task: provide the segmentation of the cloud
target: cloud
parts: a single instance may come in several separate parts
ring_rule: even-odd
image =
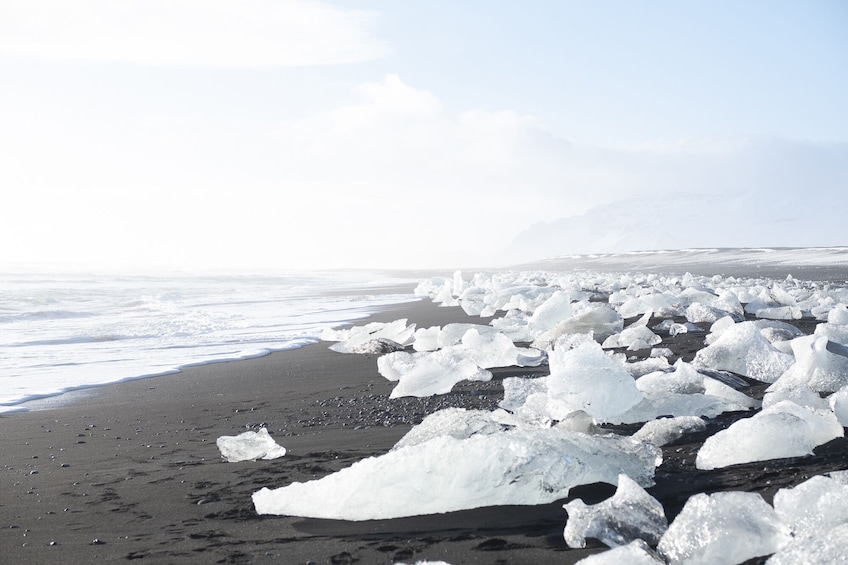
[[[315,0],[76,0],[6,0],[0,4],[0,54],[63,61],[100,61],[171,67],[238,68],[254,69],[281,66],[327,65],[373,60],[387,55],[389,48],[369,33],[376,18],[375,13],[356,10],[343,10]]]
[[[13,216],[0,225],[0,259],[57,256],[91,263],[99,256],[181,266],[272,267],[423,267],[482,266],[503,263],[502,251],[527,226],[595,211],[570,225],[580,230],[545,230],[522,250],[522,260],[551,253],[540,244],[563,242],[555,249],[591,249],[598,242],[661,246],[730,245],[746,217],[760,220],[744,233],[763,228],[756,246],[790,241],[804,229],[839,234],[832,215],[848,207],[843,189],[848,183],[848,144],[829,145],[760,138],[665,141],[632,146],[602,147],[565,140],[532,115],[484,109],[453,110],[433,92],[410,85],[394,74],[351,90],[349,100],[322,111],[305,112],[275,124],[231,120],[225,116],[121,122],[88,139],[88,129],[76,128],[68,138],[36,135],[21,155],[21,135],[8,136],[4,185],[21,187]],[[640,221],[651,229],[639,231]]]

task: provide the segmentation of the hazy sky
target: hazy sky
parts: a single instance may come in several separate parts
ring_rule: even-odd
[[[700,194],[752,189],[789,200],[809,189],[804,179],[821,177],[816,196],[846,192],[848,145],[848,3],[841,1],[545,1],[513,3],[483,1],[131,0],[0,0],[0,183],[3,199],[0,227],[0,264],[27,262],[120,268],[268,268],[479,265],[496,261],[496,253],[530,224],[581,214],[591,207],[631,198],[674,192]]]

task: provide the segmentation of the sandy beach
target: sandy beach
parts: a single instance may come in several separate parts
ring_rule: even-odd
[[[502,397],[501,380],[508,376],[545,374],[546,369],[496,368],[492,382],[460,383],[451,394],[429,398],[388,399],[393,385],[377,373],[375,356],[337,354],[321,343],[255,359],[190,368],[180,373],[80,391],[62,398],[64,405],[0,416],[3,462],[0,474],[0,552],[7,563],[95,563],[142,559],[146,563],[386,563],[443,560],[456,565],[468,563],[572,563],[607,547],[591,540],[585,550],[568,549],[561,534],[567,517],[561,501],[541,506],[483,508],[447,514],[378,521],[351,522],[256,515],[250,496],[255,490],[319,478],[369,456],[383,453],[426,415],[447,406],[493,409]],[[848,468],[848,440],[838,439],[817,448],[814,456],[740,465],[713,471],[696,471],[693,458],[705,438],[750,413],[728,413],[709,421],[707,430],[663,447],[664,461],[649,492],[662,502],[671,521],[691,494],[727,490],[759,491],[769,502],[777,488],[799,484],[814,474]],[[234,463],[222,461],[215,438],[263,427],[289,452],[277,460]],[[368,321],[391,321],[402,317],[423,327],[459,321],[487,323],[465,315],[461,308],[438,308],[426,300],[392,307],[371,317]],[[689,361],[702,344],[703,334],[661,344]],[[573,489],[571,496],[593,504],[613,494],[614,486],[592,485]],[[761,398],[765,386],[752,384],[745,392]],[[627,434],[639,427],[621,426],[608,429]]]

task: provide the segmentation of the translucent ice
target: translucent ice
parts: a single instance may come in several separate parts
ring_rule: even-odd
[[[564,531],[564,539],[570,548],[583,548],[586,544],[586,538],[595,538],[610,547],[622,546],[640,538],[652,545],[656,545],[668,527],[668,523],[662,505],[626,475],[622,474],[618,478],[618,484],[616,492],[612,497],[600,503],[588,507],[580,498],[563,505],[569,516]]]
[[[395,445],[393,449],[420,444],[440,436],[448,436],[458,439],[465,439],[476,434],[491,434],[503,431],[508,428],[496,418],[493,412],[452,407],[435,412],[425,417],[421,423],[415,426]]]
[[[583,410],[599,421],[604,421],[624,412],[641,401],[642,396],[633,379],[622,364],[605,354],[597,343],[590,341],[585,341],[573,349],[566,349],[557,345],[549,355],[550,373],[547,382],[549,405],[553,418],[559,420],[574,410]]]
[[[848,325],[848,307],[844,304],[836,304],[829,312],[827,316],[827,323],[835,325]]]
[[[704,376],[699,373],[688,363],[680,362],[675,365],[675,371],[670,373],[664,372],[657,372],[648,374],[637,379],[636,384],[637,388],[644,393],[665,392],[671,392],[683,394],[693,394],[705,392],[704,380]]]
[[[804,536],[797,536],[782,549],[767,560],[765,565],[831,564],[846,563],[846,547],[848,547],[848,524],[844,524],[834,528]]]
[[[480,367],[485,369],[495,367],[522,366],[539,366],[546,358],[544,353],[535,349],[517,348],[507,336],[499,332],[493,332],[489,331],[482,333],[475,328],[467,330],[461,339],[461,343],[469,357]]]
[[[467,357],[464,348],[449,348],[437,351],[418,353],[410,357],[401,357],[401,352],[390,354],[394,356],[395,363],[384,362],[382,367],[378,358],[378,370],[385,375],[397,376],[398,383],[389,397],[396,398],[407,396],[425,397],[450,392],[455,384],[463,380],[480,381],[489,381],[492,377],[490,372],[481,368],[472,360]]]
[[[628,544],[617,547],[607,551],[589,556],[577,562],[578,565],[664,565],[664,561],[659,559],[645,542],[641,540],[636,540]]]
[[[829,477],[816,476],[795,487],[780,489],[774,496],[774,508],[780,518],[789,525],[795,535],[810,535],[841,525],[848,524],[848,485],[842,484]]]
[[[413,349],[416,351],[433,351],[439,349],[438,340],[441,329],[439,326],[433,326],[428,328],[420,328],[415,331],[413,339]]]
[[[695,466],[699,469],[713,469],[736,464],[812,454],[813,448],[842,435],[843,431],[832,412],[807,409],[792,402],[784,400],[766,408],[752,417],[738,421],[707,439],[697,454]]]
[[[236,436],[222,436],[216,439],[216,443],[223,458],[229,462],[236,462],[260,459],[269,460],[284,456],[286,452],[285,448],[277,444],[271,437],[265,427],[257,431],[248,431]]]
[[[686,434],[706,430],[706,423],[702,418],[695,416],[680,416],[682,417],[664,418],[648,421],[638,431],[634,433],[632,438],[651,443],[659,447],[663,446],[676,440]]]
[[[634,327],[629,327],[607,338],[603,343],[603,348],[611,348],[624,347],[632,350],[647,349],[660,343],[662,339],[645,326],[638,326]]]
[[[793,339],[790,343],[796,362],[788,368],[772,386],[769,390],[777,390],[804,385],[818,392],[833,392],[848,384],[848,352],[844,356],[842,351],[831,345],[827,337],[812,335]]]
[[[567,496],[569,489],[577,485],[598,482],[615,483],[619,474],[625,473],[644,486],[651,485],[655,467],[662,461],[658,448],[624,437],[610,436],[592,436],[555,428],[529,430],[517,428],[490,434],[475,434],[463,439],[446,436],[438,436],[420,443],[397,448],[383,455],[362,460],[349,467],[320,479],[304,483],[295,483],[273,490],[265,488],[253,494],[253,502],[258,513],[350,520],[382,519],[444,512],[495,505],[530,505],[548,503]]]
[[[828,398],[828,402],[838,421],[843,427],[848,427],[848,387],[844,387]]]
[[[779,351],[762,335],[756,325],[751,322],[741,322],[725,329],[715,341],[697,353],[693,362],[696,367],[700,367],[731,371],[764,382],[773,383],[787,370],[794,360],[793,356]]]
[[[667,560],[670,565],[728,565],[740,563],[752,558],[776,552],[790,541],[789,528],[782,523],[773,508],[766,503],[759,494],[743,492],[720,492],[711,495],[697,494],[689,498],[681,512],[671,524],[659,543],[658,550]]]
[[[560,336],[570,334],[587,334],[591,332],[595,339],[602,342],[608,337],[621,331],[623,327],[623,319],[618,313],[607,305],[586,302],[574,303],[572,316],[558,323],[552,328],[535,336],[534,347],[546,348],[555,342]]]
[[[322,339],[326,341],[338,341],[329,348],[340,353],[352,353],[361,348],[368,342],[380,339],[386,339],[404,346],[411,342],[415,329],[415,324],[407,325],[407,319],[400,319],[390,323],[373,322],[362,326],[339,330],[326,330],[322,335]]]

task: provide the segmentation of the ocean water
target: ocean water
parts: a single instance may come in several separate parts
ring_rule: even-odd
[[[249,358],[317,342],[322,330],[365,318],[378,307],[416,300],[410,291],[416,280],[365,273],[341,273],[220,276],[143,276],[27,274],[0,274],[0,412],[21,410],[25,401],[59,395],[64,392],[142,377],[172,373],[186,366]]]

